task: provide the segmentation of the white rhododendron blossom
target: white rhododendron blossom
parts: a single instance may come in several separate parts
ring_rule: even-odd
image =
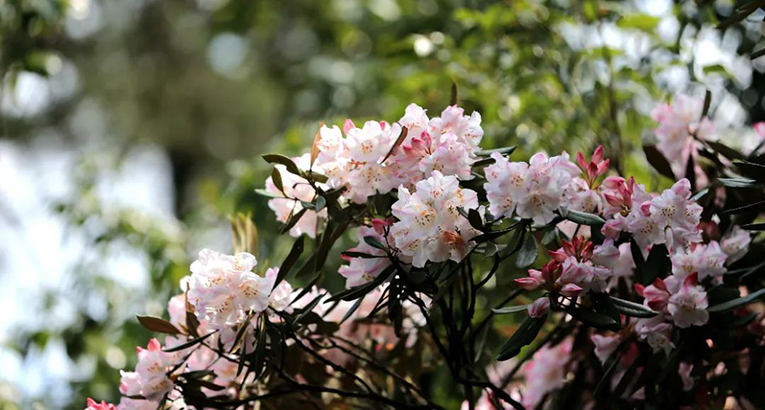
[[[205,248],[199,254],[199,259],[190,266],[192,274],[188,280],[188,301],[195,309],[197,316],[200,320],[205,319],[216,325],[233,325],[240,321],[251,312],[256,313],[264,311],[269,306],[269,297],[273,287],[275,278],[273,275],[263,277],[251,271],[257,264],[255,257],[248,253],[239,253],[235,255],[225,255]]]
[[[399,199],[392,207],[392,214],[399,220],[390,227],[390,233],[398,250],[404,255],[412,258],[412,266],[423,267],[427,261],[442,262],[450,259],[459,262],[470,250],[469,241],[478,233],[460,213],[458,207],[466,210],[479,209],[476,191],[461,188],[456,177],[443,175],[435,170],[431,177],[416,184],[415,191],[411,192],[402,185],[399,189]]]

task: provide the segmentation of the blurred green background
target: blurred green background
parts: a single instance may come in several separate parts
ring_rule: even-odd
[[[749,125],[765,118],[765,63],[748,56],[761,47],[762,10],[723,31],[714,28],[740,5],[732,1],[642,1],[322,0],[255,1],[239,0],[0,0],[0,305],[5,315],[0,331],[0,409],[82,409],[87,396],[116,400],[120,369],[134,365],[134,348],[152,337],[132,319],[136,313],[160,314],[201,247],[231,251],[229,215],[251,211],[260,232],[259,260],[263,266],[280,263],[290,248],[290,238],[276,237],[277,226],[264,198],[255,195],[271,169],[258,155],[273,151],[296,155],[306,150],[320,121],[340,124],[344,118],[397,120],[412,101],[437,114],[449,103],[451,82],[458,84],[460,105],[483,114],[484,148],[519,145],[518,159],[536,151],[585,150],[603,144],[617,171],[637,176],[653,189],[666,183],[648,169],[640,144],[652,141],[650,109],[678,93],[702,95],[705,88],[714,91],[712,110],[720,138],[736,148],[752,148],[760,138]],[[337,291],[343,282],[329,271],[326,287]]]

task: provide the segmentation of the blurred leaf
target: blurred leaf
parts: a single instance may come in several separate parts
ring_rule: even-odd
[[[650,318],[656,316],[658,313],[643,305],[625,300],[612,296],[609,297],[613,307],[618,311],[623,314],[631,317],[642,318]]]
[[[570,210],[568,210],[565,217],[566,219],[579,224],[596,227],[601,226],[605,224],[605,220],[600,217],[600,216],[588,213]]]
[[[145,316],[137,315],[136,317],[141,325],[145,328],[153,332],[175,335],[181,334],[182,332],[169,322],[165,320],[158,317],[152,316]]]
[[[711,306],[707,309],[708,312],[713,313],[722,313],[727,312],[754,302],[765,295],[765,289],[761,289],[744,297],[739,298],[727,301],[723,303]]]
[[[538,254],[537,245],[534,236],[529,232],[526,236],[523,245],[520,250],[516,258],[515,263],[516,267],[521,268],[525,268],[533,265],[537,258]]]
[[[291,249],[289,253],[280,267],[277,277],[274,283],[273,288],[275,288],[281,281],[285,279],[290,272],[292,268],[297,261],[301,255],[304,249],[305,236],[300,236],[293,244]]]
[[[496,358],[497,361],[503,361],[508,360],[518,355],[523,347],[533,342],[539,332],[547,319],[547,316],[536,318],[527,317],[526,319],[515,332],[503,345],[500,349],[499,353]]]
[[[660,174],[674,180],[676,179],[673,172],[670,164],[661,152],[654,146],[643,146],[643,150],[650,165]]]
[[[279,164],[284,165],[287,171],[296,175],[302,176],[302,175],[298,167],[293,160],[288,157],[281,154],[265,154],[261,156],[263,159],[272,164]]]

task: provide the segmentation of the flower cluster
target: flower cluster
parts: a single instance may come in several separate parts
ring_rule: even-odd
[[[403,186],[399,187],[399,199],[392,207],[392,214],[399,220],[390,227],[390,233],[400,253],[411,260],[412,266],[423,267],[427,261],[440,262],[448,260],[460,261],[469,251],[468,241],[481,232],[471,227],[467,219],[460,214],[459,208],[466,210],[479,209],[476,191],[461,188],[456,177],[443,175],[438,171],[433,171],[432,176],[425,180],[417,182],[414,193]]]
[[[538,299],[528,308],[530,317],[540,317],[546,315],[549,310],[551,299],[557,303],[557,296],[574,297],[583,292],[603,292],[607,290],[608,282],[613,273],[613,269],[620,255],[619,251],[609,239],[602,245],[595,246],[591,241],[586,240],[581,236],[577,236],[571,241],[563,241],[563,247],[555,251],[548,251],[549,255],[552,259],[543,266],[541,270],[530,269],[528,277],[514,279],[523,289],[530,290],[541,288],[547,291],[550,295]]]
[[[536,153],[528,162],[510,162],[499,153],[493,153],[492,157],[496,162],[485,169],[487,183],[484,185],[490,205],[489,210],[495,217],[512,217],[515,213],[522,218],[532,219],[537,224],[546,224],[552,221],[557,210],[562,207],[567,207],[575,201],[575,192],[572,188],[574,178],[580,174],[579,168],[570,161],[567,153],[557,156],[549,157],[543,153]]]
[[[262,312],[267,308],[277,272],[271,270],[263,277],[251,271],[257,264],[255,257],[248,253],[238,253],[233,256],[222,254],[205,248],[199,254],[199,259],[190,266],[192,274],[186,282],[188,286],[188,301],[195,309],[198,319],[207,320],[214,325],[223,326],[236,324],[249,314]]]
[[[321,167],[328,177],[328,185],[334,188],[345,187],[344,195],[354,203],[365,203],[368,197],[377,193],[387,193],[402,184],[410,186],[430,176],[433,171],[438,171],[445,175],[455,175],[462,179],[471,179],[471,166],[476,158],[475,152],[482,137],[481,118],[477,112],[465,117],[463,109],[456,106],[447,107],[439,117],[429,118],[425,110],[415,104],[411,104],[406,109],[405,114],[397,123],[389,124],[385,122],[368,121],[361,127],[356,127],[352,121],[347,120],[342,131],[336,126],[321,128],[316,166]],[[406,136],[399,146],[394,146],[405,128]]]
[[[173,389],[174,383],[168,376],[172,369],[180,360],[179,356],[164,352],[160,343],[157,339],[151,339],[146,349],[137,347],[139,361],[134,372],[121,372],[120,392],[124,395],[116,409],[121,410],[146,409],[151,408],[156,409],[160,400]],[[144,397],[139,399],[133,397]]]
[[[656,146],[673,165],[673,167],[678,174],[682,174],[687,158],[696,150],[696,143],[694,138],[708,138],[715,132],[715,124],[705,116],[703,116],[704,100],[684,95],[678,95],[673,104],[661,104],[653,110],[652,117],[660,125],[653,131],[657,141]]]
[[[686,179],[682,179],[656,197],[646,193],[642,185],[636,184],[632,178],[628,182],[620,177],[610,177],[604,180],[602,194],[611,208],[605,213],[613,218],[607,220],[602,230],[606,236],[616,239],[621,231],[630,232],[642,249],[647,250],[650,245],[667,244],[668,248],[681,248],[702,241],[701,231],[698,227],[702,209],[691,197],[690,182]]]

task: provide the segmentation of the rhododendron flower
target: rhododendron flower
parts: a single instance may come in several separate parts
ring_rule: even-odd
[[[579,174],[578,167],[569,161],[568,154],[564,152],[559,156],[549,158],[543,153],[537,153],[530,159],[528,164],[520,162],[510,163],[505,157],[498,153],[491,154],[496,163],[486,167],[486,175],[487,181],[484,185],[490,204],[490,211],[493,215],[511,217],[514,210],[520,218],[532,219],[537,224],[547,224],[555,217],[555,213],[559,208],[568,206],[571,201],[571,196],[574,191],[571,187],[572,179]]]
[[[546,297],[542,297],[537,299],[527,308],[529,316],[533,318],[537,318],[545,316],[549,312],[550,306],[550,299]]]
[[[250,271],[258,264],[255,257],[248,253],[239,253],[234,256],[222,254],[205,248],[199,254],[199,259],[190,265],[192,274],[188,282],[189,286],[188,299],[190,304],[195,308],[197,316],[200,320],[207,319],[217,325],[234,325],[250,312],[261,312],[269,306],[269,297],[274,283],[275,275],[268,277],[262,277]]]
[[[402,185],[399,189],[399,199],[392,207],[392,213],[399,220],[390,227],[390,233],[398,250],[404,255],[412,257],[412,264],[416,267],[423,267],[427,261],[440,262],[447,260],[460,261],[469,251],[469,240],[480,232],[470,226],[469,222],[459,213],[458,208],[468,209],[478,209],[477,194],[472,190],[460,188],[456,177],[443,175],[436,170],[431,177],[416,184],[416,191],[412,193]]]
[[[311,203],[317,194],[306,179],[287,171],[284,165],[275,165],[275,169],[279,172],[282,182],[283,191],[278,188],[270,176],[266,181],[266,191],[278,197],[269,200],[268,205],[275,213],[278,221],[284,223],[288,222],[291,217],[303,210],[302,201]],[[313,210],[307,209],[298,222],[290,230],[290,235],[297,237],[305,233],[311,238],[315,237],[318,218],[326,218],[327,210],[321,210],[318,214]],[[310,164],[310,155],[306,154],[298,158],[292,158],[300,169],[308,169]],[[315,164],[314,169],[318,169]]]
[[[618,334],[611,336],[607,336],[598,334],[594,334],[590,337],[595,347],[594,353],[601,363],[605,363],[612,353],[616,350],[620,343],[621,339]]]
[[[667,354],[675,347],[671,341],[672,325],[666,322],[663,317],[660,315],[649,319],[638,319],[636,323],[635,330],[638,335],[642,340],[646,340],[655,353],[662,350]]]
[[[361,285],[372,281],[386,268],[392,264],[388,258],[385,251],[372,246],[365,241],[364,237],[372,237],[378,240],[381,244],[386,244],[385,231],[389,223],[378,219],[373,221],[374,227],[369,227],[363,226],[359,228],[357,236],[358,240],[358,245],[348,251],[366,254],[371,257],[349,257],[350,265],[345,265],[340,267],[338,272],[346,278],[346,287],[349,288]]]
[[[722,250],[728,257],[726,262],[729,264],[733,263],[742,258],[746,253],[751,241],[751,233],[735,225],[732,230],[724,236],[720,244]]]
[[[689,391],[693,389],[695,383],[694,378],[690,375],[693,369],[693,365],[685,362],[681,362],[678,367],[678,373],[680,376],[683,383],[683,391]]]
[[[692,325],[700,326],[706,324],[709,318],[709,314],[706,310],[708,303],[706,292],[702,286],[697,285],[697,275],[694,273],[685,278],[677,291],[673,293],[669,300],[667,308],[675,324],[679,327],[686,328]]]
[[[556,346],[552,347],[544,347],[535,353],[530,361],[523,366],[526,383],[526,387],[523,391],[523,400],[522,404],[527,408],[535,408],[549,392],[561,388],[565,384],[566,366],[567,360],[569,359],[573,340],[568,338]]]
[[[727,256],[721,249],[719,244],[715,241],[711,241],[708,245],[697,244],[693,246],[692,251],[687,252],[682,249],[675,253],[671,256],[672,266],[672,273],[679,278],[684,278],[693,273],[698,273],[698,279],[703,280],[708,277],[718,278],[726,272],[725,266],[724,266]]]
[[[660,124],[654,131],[657,141],[657,148],[672,162],[678,162],[681,169],[694,144],[693,136],[700,138],[708,138],[715,130],[714,124],[706,117],[702,118],[704,99],[678,95],[673,105],[663,104],[654,109],[651,117]]]

